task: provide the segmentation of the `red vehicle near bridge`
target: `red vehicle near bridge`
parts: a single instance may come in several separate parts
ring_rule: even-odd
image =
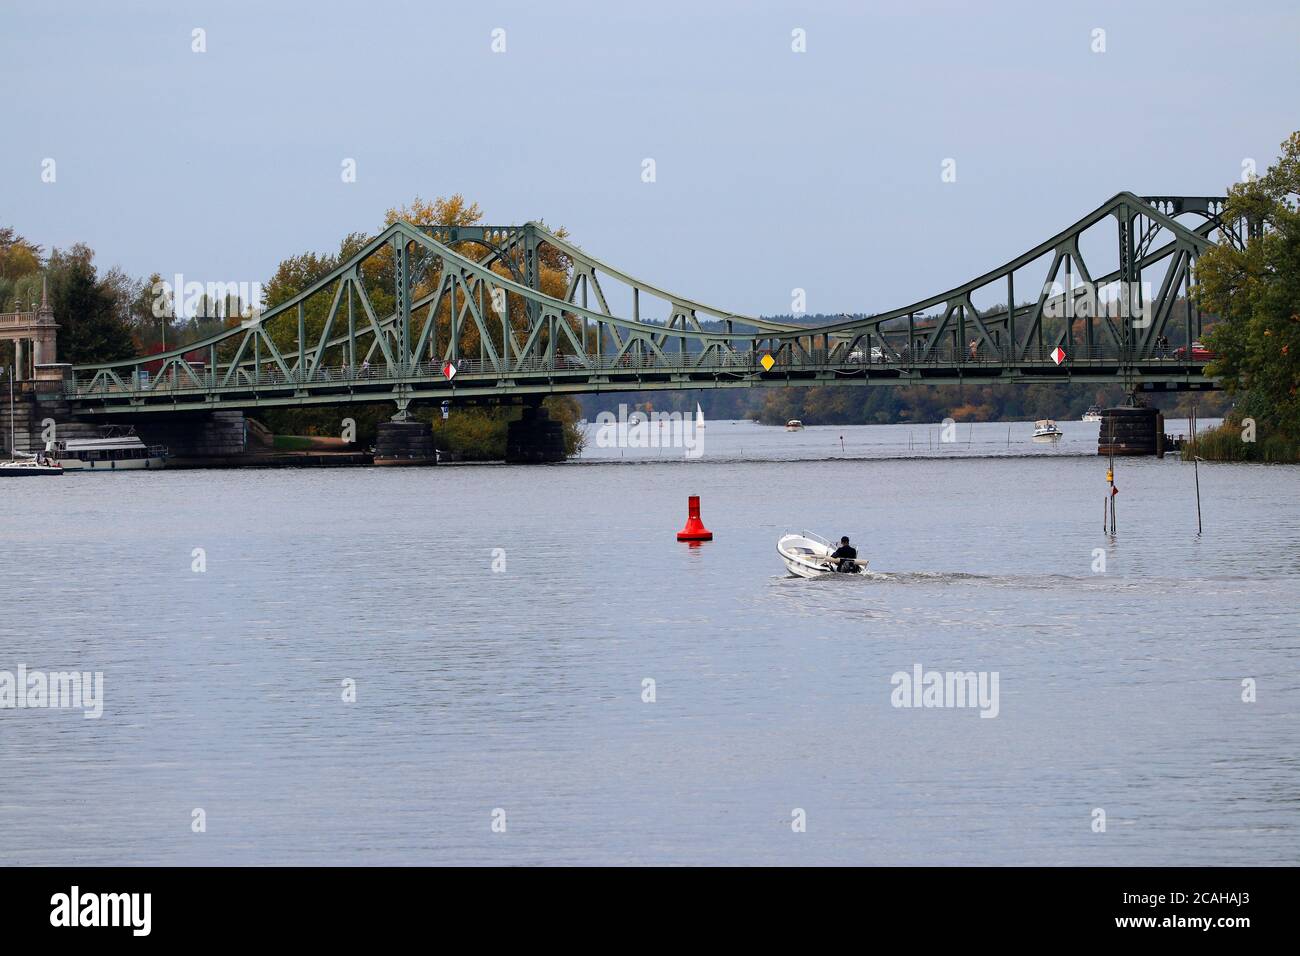
[[[1191,359],[1194,361],[1208,361],[1215,358],[1216,354],[1208,349],[1199,341],[1193,341],[1191,344]],[[1187,346],[1181,346],[1174,350],[1173,357],[1180,359],[1187,357]]]

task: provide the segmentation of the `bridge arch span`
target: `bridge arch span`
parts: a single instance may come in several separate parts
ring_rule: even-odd
[[[651,284],[591,255],[541,224],[462,226],[394,222],[344,262],[283,303],[206,338],[156,355],[74,368],[67,384],[67,398],[91,413],[377,401],[462,400],[507,400],[520,395],[627,390],[808,384],[892,384],[1093,380],[1139,387],[1213,388],[1201,362],[1172,354],[1169,340],[1189,342],[1201,334],[1202,318],[1190,296],[1195,260],[1216,242],[1240,234],[1211,200],[1149,202],[1124,191],[1023,254],[965,283],[890,311],[813,327],[776,322],[720,309]],[[1119,267],[1092,274],[1079,236],[1106,221],[1112,222]],[[1140,316],[1105,313],[1088,294],[1114,285],[1148,289]],[[541,260],[547,246],[565,262],[568,285],[562,298],[541,291]],[[978,310],[973,295],[996,286],[1006,288],[1002,306]],[[614,313],[603,283],[616,283],[631,304],[631,315]],[[1042,261],[1047,269],[1017,296],[1016,275]],[[642,317],[642,296],[666,306],[666,316]],[[1173,218],[1189,210],[1205,214],[1194,229]],[[464,243],[486,250],[480,260],[455,250]]]

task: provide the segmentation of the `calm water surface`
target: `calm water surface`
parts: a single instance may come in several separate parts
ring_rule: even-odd
[[[956,442],[938,443],[939,425],[785,430],[711,421],[702,459],[684,463],[680,450],[589,449],[581,461],[553,467],[449,466],[421,470],[179,471],[8,482],[0,491],[0,669],[103,671],[106,703],[98,721],[71,710],[0,710],[0,862],[9,864],[396,863],[1284,864],[1300,860],[1300,610],[1300,468],[1201,464],[1204,533],[1197,536],[1193,467],[1174,458],[1119,462],[1119,536],[1102,534],[1105,463],[1093,455],[1097,426],[1070,422],[1059,446],[1030,446],[1031,425],[958,425]],[[927,669],[998,672],[999,711],[893,708],[891,674]],[[785,578],[773,545],[785,529],[852,535],[872,574],[816,581]],[[700,494],[715,541],[694,549],[675,541],[689,494]],[[794,808],[806,811],[807,832],[791,832]],[[1241,701],[1245,678],[1257,682],[1257,702]],[[191,832],[194,809],[206,811],[206,833]],[[506,833],[491,832],[494,809],[505,810]],[[356,703],[342,701],[344,680],[356,681]],[[1106,832],[1092,832],[1096,808],[1106,811]],[[195,548],[204,549],[206,572],[192,571]],[[642,702],[645,679],[655,681],[655,702]]]

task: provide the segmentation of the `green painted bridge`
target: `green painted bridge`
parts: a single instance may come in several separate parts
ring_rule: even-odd
[[[1063,231],[976,279],[898,309],[815,327],[776,322],[711,307],[633,277],[535,223],[509,227],[426,225],[397,221],[337,268],[294,297],[196,343],[119,362],[71,367],[64,372],[64,395],[79,415],[186,412],[296,405],[392,402],[403,419],[412,403],[534,401],[545,395],[658,389],[1075,382],[1122,385],[1133,391],[1214,389],[1201,348],[1202,317],[1191,294],[1196,259],[1219,241],[1242,245],[1250,226],[1223,219],[1223,197],[1145,197],[1122,192]],[[544,267],[564,279],[562,298],[542,291]]]

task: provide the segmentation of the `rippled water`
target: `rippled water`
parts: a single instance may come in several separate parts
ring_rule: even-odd
[[[0,541],[0,669],[103,671],[106,703],[98,721],[71,710],[0,710],[0,861],[7,863],[933,863],[1234,864],[1295,863],[1300,852],[1297,782],[1300,468],[1201,464],[1204,534],[1197,536],[1192,466],[1174,459],[1119,462],[1119,537],[1101,533],[1105,462],[1091,455],[1096,427],[1070,423],[1060,446],[1030,446],[1031,425],[958,425],[957,441],[918,451],[924,428],[903,426],[785,430],[711,421],[702,459],[683,463],[679,451],[589,449],[583,461],[555,467],[449,466],[419,470],[227,471],[92,475],[5,483]],[[892,707],[892,674],[923,669],[998,672],[1000,701],[995,720],[970,709]],[[852,535],[873,573],[815,581],[785,578],[773,545],[785,529]],[[689,494],[700,494],[715,540],[696,549],[674,541]],[[1256,680],[1258,701],[1242,702],[1244,678]],[[341,701],[343,680],[356,680],[356,703]],[[191,832],[194,809],[206,811],[206,833]],[[791,832],[794,809],[806,812],[807,832]],[[1093,832],[1094,809],[1106,811],[1106,832]],[[206,572],[192,571],[195,548],[204,549]],[[655,681],[655,702],[642,702],[644,679]],[[492,571],[494,548],[504,549],[505,571]],[[499,807],[507,832],[490,829]]]

